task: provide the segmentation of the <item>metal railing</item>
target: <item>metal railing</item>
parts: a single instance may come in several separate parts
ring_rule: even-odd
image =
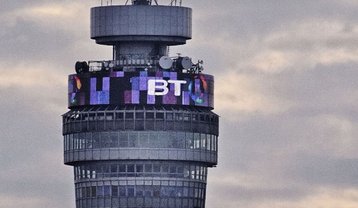
[[[178,6],[182,6],[182,0],[165,0],[167,1],[161,0],[148,0],[144,1],[146,2],[150,5],[161,5]],[[139,1],[137,0],[98,0],[100,1],[100,5],[103,6],[121,5],[129,5],[131,2],[131,4],[135,4],[136,1]]]
[[[125,59],[121,60],[114,60],[92,61],[94,60],[88,61],[89,72],[112,71],[123,71],[128,72],[135,71],[139,69],[143,69],[147,71],[153,71],[164,70],[159,67],[159,60],[157,59]],[[178,70],[173,67],[169,70],[181,71],[182,73],[201,74],[204,69],[200,62],[199,64],[194,64],[192,68],[188,69],[182,69]]]
[[[118,60],[113,60],[93,61],[95,60],[88,61],[89,69],[90,72],[105,71],[130,71],[134,69],[139,68],[148,69],[148,70],[157,68],[159,60],[157,57],[136,58],[134,57],[132,58],[121,58]]]

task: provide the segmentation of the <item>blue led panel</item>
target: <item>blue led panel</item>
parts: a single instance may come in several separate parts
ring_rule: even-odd
[[[112,72],[90,73],[78,75],[70,75],[68,91],[69,103],[70,108],[78,106],[95,105],[120,105],[131,104],[154,105],[174,105],[197,106],[213,108],[214,96],[214,80],[213,76],[204,74],[195,74],[171,72],[143,72]],[[150,92],[150,87],[149,82],[155,83],[151,86],[153,95]]]

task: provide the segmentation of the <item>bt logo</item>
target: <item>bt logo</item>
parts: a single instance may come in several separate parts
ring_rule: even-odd
[[[167,80],[169,81],[163,80],[148,80],[148,95],[152,95],[161,96],[168,94],[169,90],[168,85],[170,84],[174,84],[174,95],[177,96],[181,96],[181,87],[182,85],[187,83],[187,81],[183,80]]]

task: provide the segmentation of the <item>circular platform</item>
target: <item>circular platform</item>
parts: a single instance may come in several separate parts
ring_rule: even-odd
[[[113,45],[119,42],[134,41],[145,41],[162,42],[171,45],[176,45],[185,44],[187,40],[192,38],[192,9],[184,7],[162,6],[137,6],[130,5],[126,6],[109,6],[95,7],[91,9],[91,38],[96,40],[98,44]]]

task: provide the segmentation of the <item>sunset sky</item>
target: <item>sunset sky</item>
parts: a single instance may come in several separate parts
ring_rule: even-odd
[[[204,60],[205,73],[215,74],[215,112],[220,115],[219,166],[209,170],[207,208],[358,208],[358,0],[352,0],[199,0],[183,0],[183,6],[193,7],[193,38],[185,46],[171,47],[171,56],[177,53]],[[67,75],[74,72],[74,63],[78,60],[109,60],[112,52],[110,47],[97,45],[89,37],[89,8],[99,5],[100,0],[0,0],[0,168],[0,208],[75,208],[72,167],[63,165],[63,157],[61,115],[67,111]]]

